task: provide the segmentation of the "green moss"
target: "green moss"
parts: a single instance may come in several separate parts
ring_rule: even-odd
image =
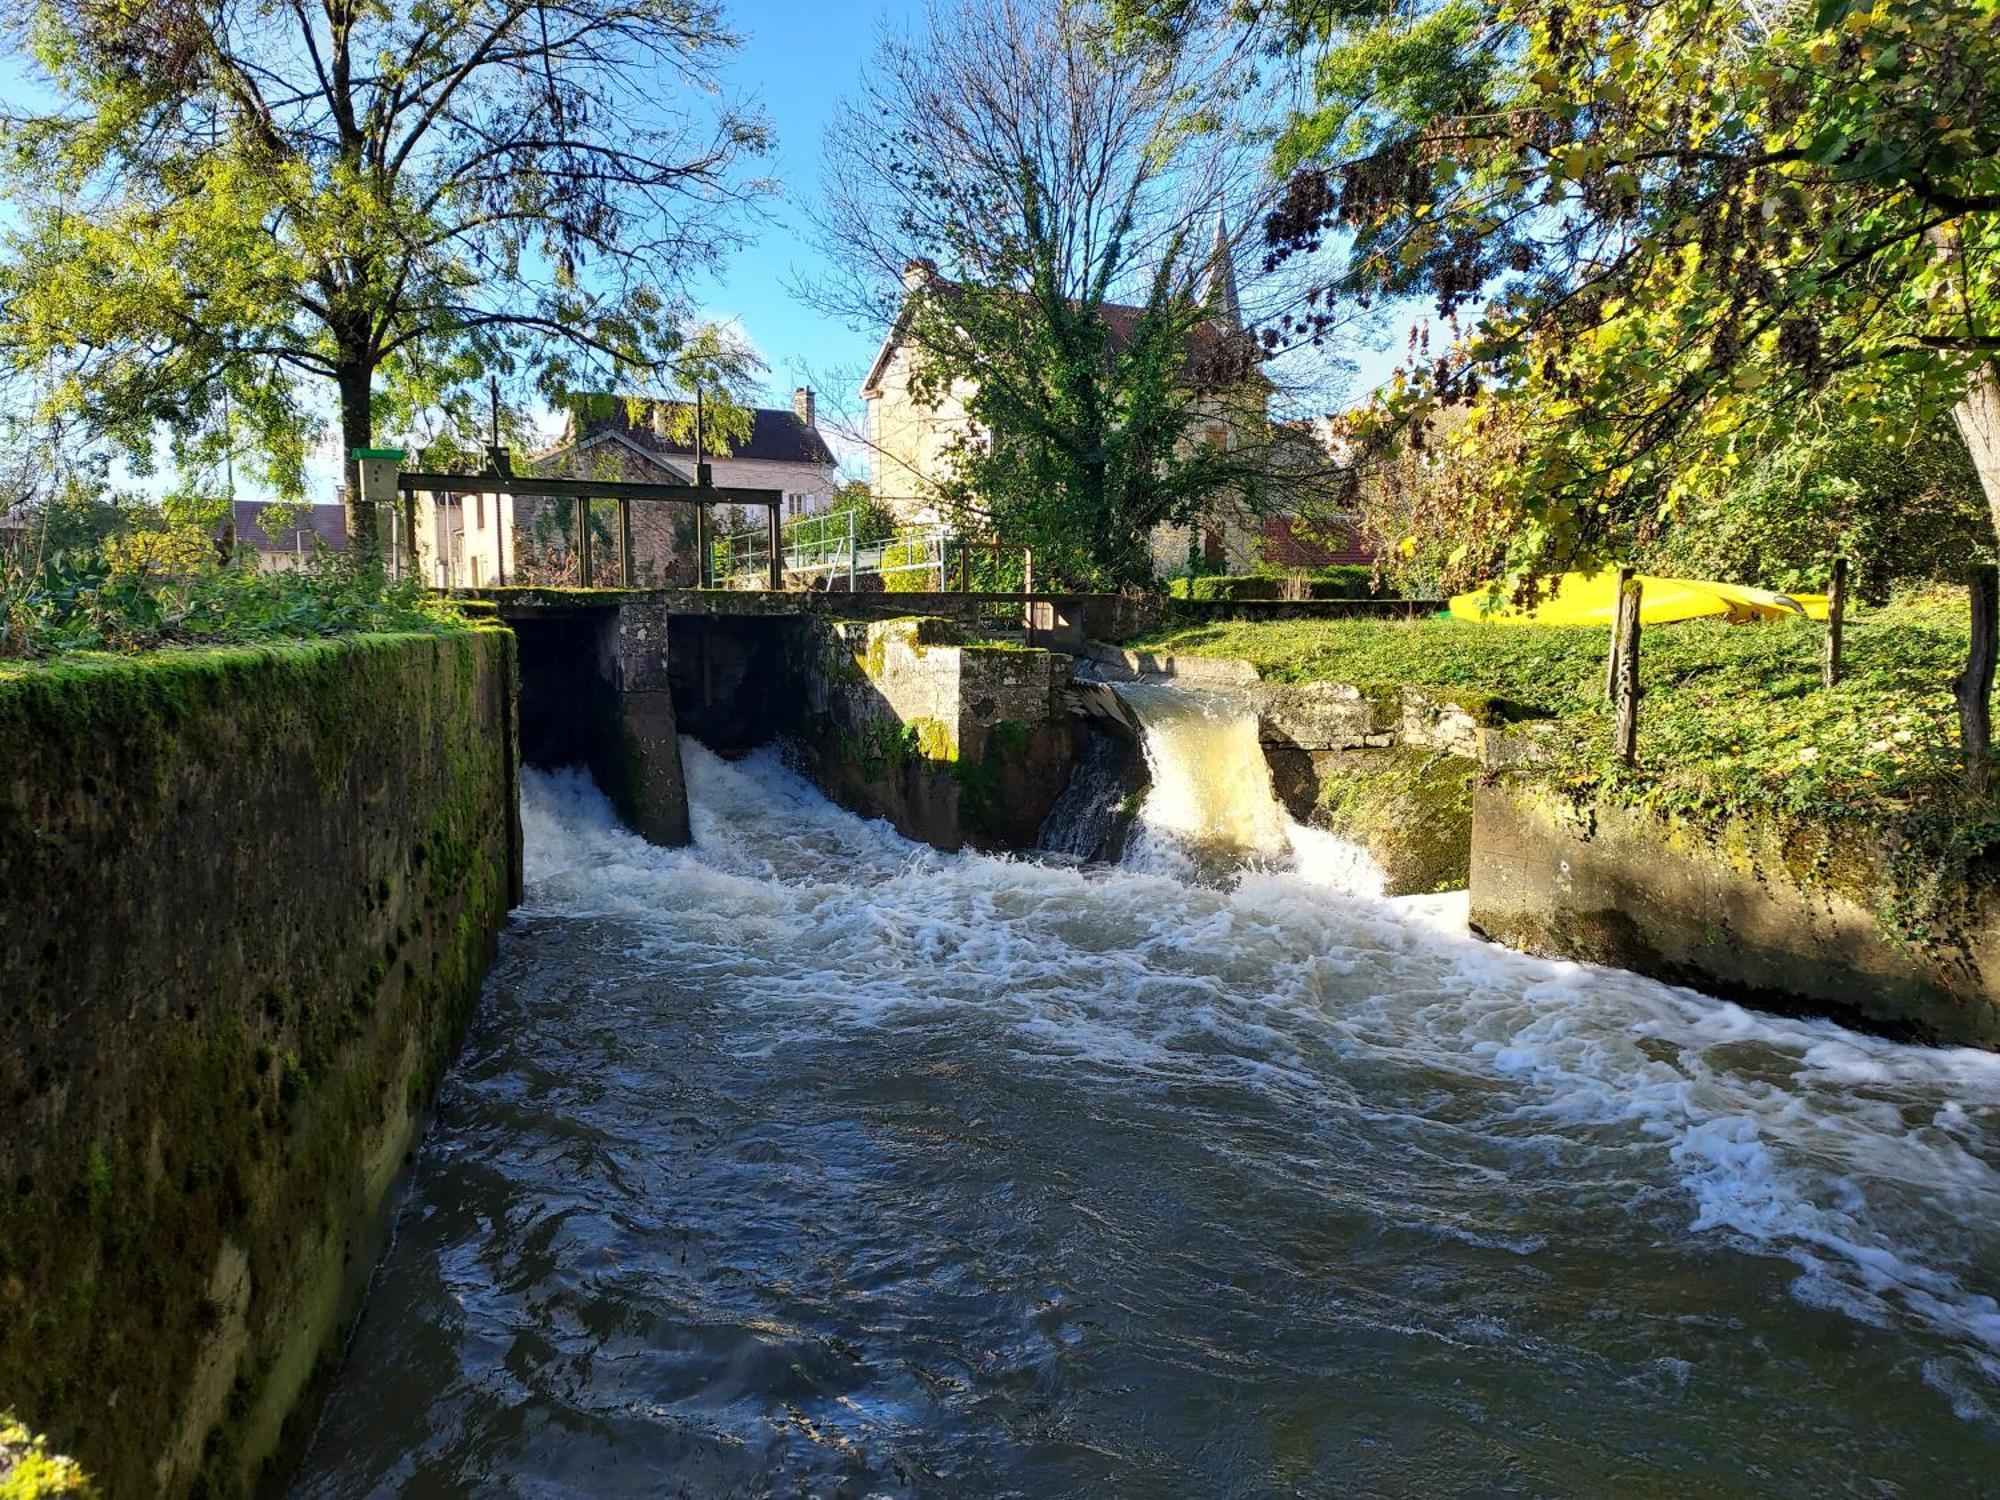
[[[1365,846],[1386,877],[1390,894],[1424,894],[1463,888],[1468,880],[1473,789],[1479,773],[1476,764],[1467,758],[1409,748],[1324,752],[1311,756],[1317,783],[1309,821]]]
[[[959,749],[952,725],[940,720],[929,718],[919,718],[906,725],[906,732],[914,737],[915,751],[924,759],[936,762],[956,762],[959,758]]]
[[[480,699],[512,642],[503,631],[458,632],[72,663],[0,684],[0,736],[22,735],[11,782],[0,788],[0,820],[22,820],[38,790],[90,815],[70,818],[71,842],[0,840],[0,895],[62,884],[91,930],[73,943],[21,944],[0,954],[0,989],[22,1001],[0,1015],[0,1083],[27,1106],[22,1144],[41,1175],[0,1195],[0,1360],[12,1396],[119,1493],[151,1493],[153,1460],[189,1437],[179,1426],[201,1351],[220,1340],[226,1410],[188,1457],[197,1487],[221,1496],[246,1491],[312,1363],[292,1289],[307,1288],[329,1311],[310,1322],[314,1351],[330,1344],[348,1278],[366,1273],[341,1257],[376,1179],[363,1154],[400,1127],[404,1078],[434,1086],[473,1002],[505,903],[507,777]],[[119,910],[148,882],[200,886],[204,836],[237,882],[275,860],[258,943],[189,950],[208,982],[175,999],[67,994],[72,959],[119,930]],[[298,848],[352,823],[364,798],[396,864],[364,882],[282,878]],[[82,1140],[36,1134],[42,1095],[60,1088],[68,1121],[98,1121]],[[240,1309],[209,1300],[225,1251],[248,1263]],[[52,1006],[68,1007],[61,1049],[47,1046]],[[158,850],[182,851],[169,869],[146,862]],[[35,920],[13,912],[5,925],[21,933]],[[392,948],[423,960],[385,963]]]

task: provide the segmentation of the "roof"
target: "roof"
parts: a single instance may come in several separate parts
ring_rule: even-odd
[[[231,506],[238,541],[260,551],[289,551],[310,550],[316,539],[335,552],[345,551],[348,543],[346,510],[342,504],[315,504],[308,507],[283,506],[294,524],[279,531],[275,537],[265,531],[261,520],[272,502],[237,500]]]
[[[1274,515],[1263,518],[1263,552],[1265,561],[1279,566],[1305,568],[1373,563],[1376,551],[1357,527],[1347,522],[1332,521],[1310,526],[1302,536],[1299,523],[1294,517]]]
[[[561,460],[597,449],[610,449],[633,457],[665,476],[665,483],[693,484],[692,464],[682,467],[669,462],[658,448],[641,442],[642,432],[636,428],[617,430],[607,426],[537,456],[535,461],[546,475],[552,465],[555,473],[565,473]],[[621,472],[619,478],[630,479],[630,474]]]
[[[731,443],[727,454],[707,452],[703,458],[764,461],[834,467],[837,461],[817,428],[807,425],[792,409],[751,408],[752,426],[748,442]],[[630,422],[623,403],[616,403],[613,410],[602,416],[585,416],[572,435],[578,445],[606,435],[615,435],[646,451],[693,459],[693,444],[661,437],[649,421]],[[666,411],[692,412],[691,404],[667,403]]]

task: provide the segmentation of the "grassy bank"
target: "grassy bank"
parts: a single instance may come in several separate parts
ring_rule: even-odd
[[[1926,839],[1982,850],[2000,834],[1989,800],[1971,806],[1959,792],[1958,725],[1949,684],[1966,656],[1967,608],[1962,590],[1946,589],[1849,615],[1843,683],[1829,692],[1820,687],[1821,625],[1803,621],[1737,626],[1698,621],[1646,629],[1641,648],[1642,705],[1638,766],[1622,768],[1611,755],[1609,711],[1603,697],[1607,635],[1602,629],[1498,628],[1439,618],[1411,621],[1226,622],[1172,627],[1130,644],[1141,650],[1248,659],[1271,681],[1344,681],[1365,687],[1410,685],[1454,690],[1560,723],[1549,739],[1554,760],[1540,772],[1578,795],[1606,795],[1683,812],[1883,813],[1936,820]]]

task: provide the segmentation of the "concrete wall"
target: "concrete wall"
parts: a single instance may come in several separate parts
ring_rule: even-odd
[[[522,757],[527,763],[549,769],[583,764],[629,827],[653,842],[670,847],[689,842],[689,818],[671,671],[672,647],[667,596],[658,592],[584,592],[525,589],[487,592],[520,639]]]
[[[1738,820],[1700,827],[1620,806],[1573,807],[1542,792],[1504,783],[1480,788],[1475,795],[1469,914],[1478,931],[1527,952],[1610,964],[1774,1008],[1825,1014],[1917,1039],[2000,1047],[2000,909],[1990,891],[1971,892],[1942,925],[1898,937],[1884,917],[1902,897],[1876,834],[1860,827],[1830,827],[1803,834]]]
[[[800,695],[784,737],[791,756],[833,800],[865,816],[888,818],[903,834],[943,849],[1029,847],[1043,818],[1067,784],[1078,730],[1062,697],[1071,658],[1042,649],[965,645],[952,623],[931,617],[868,622],[810,620],[802,631],[794,671]]]
[[[276,1480],[302,1441],[379,1246],[386,1200],[477,995],[518,871],[512,636],[487,630],[443,636],[374,637],[282,648],[166,653],[119,662],[38,669],[0,683],[0,1158],[0,1404],[78,1458],[111,1496],[235,1495]]]

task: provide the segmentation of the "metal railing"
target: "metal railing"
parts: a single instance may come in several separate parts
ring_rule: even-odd
[[[782,564],[786,576],[856,592],[861,579],[926,574],[934,581],[943,580],[949,534],[943,525],[905,531],[886,541],[859,541],[854,510],[837,515],[802,517],[784,527]],[[710,574],[718,586],[753,589],[768,588],[770,548],[767,530],[741,531],[717,538]]]

